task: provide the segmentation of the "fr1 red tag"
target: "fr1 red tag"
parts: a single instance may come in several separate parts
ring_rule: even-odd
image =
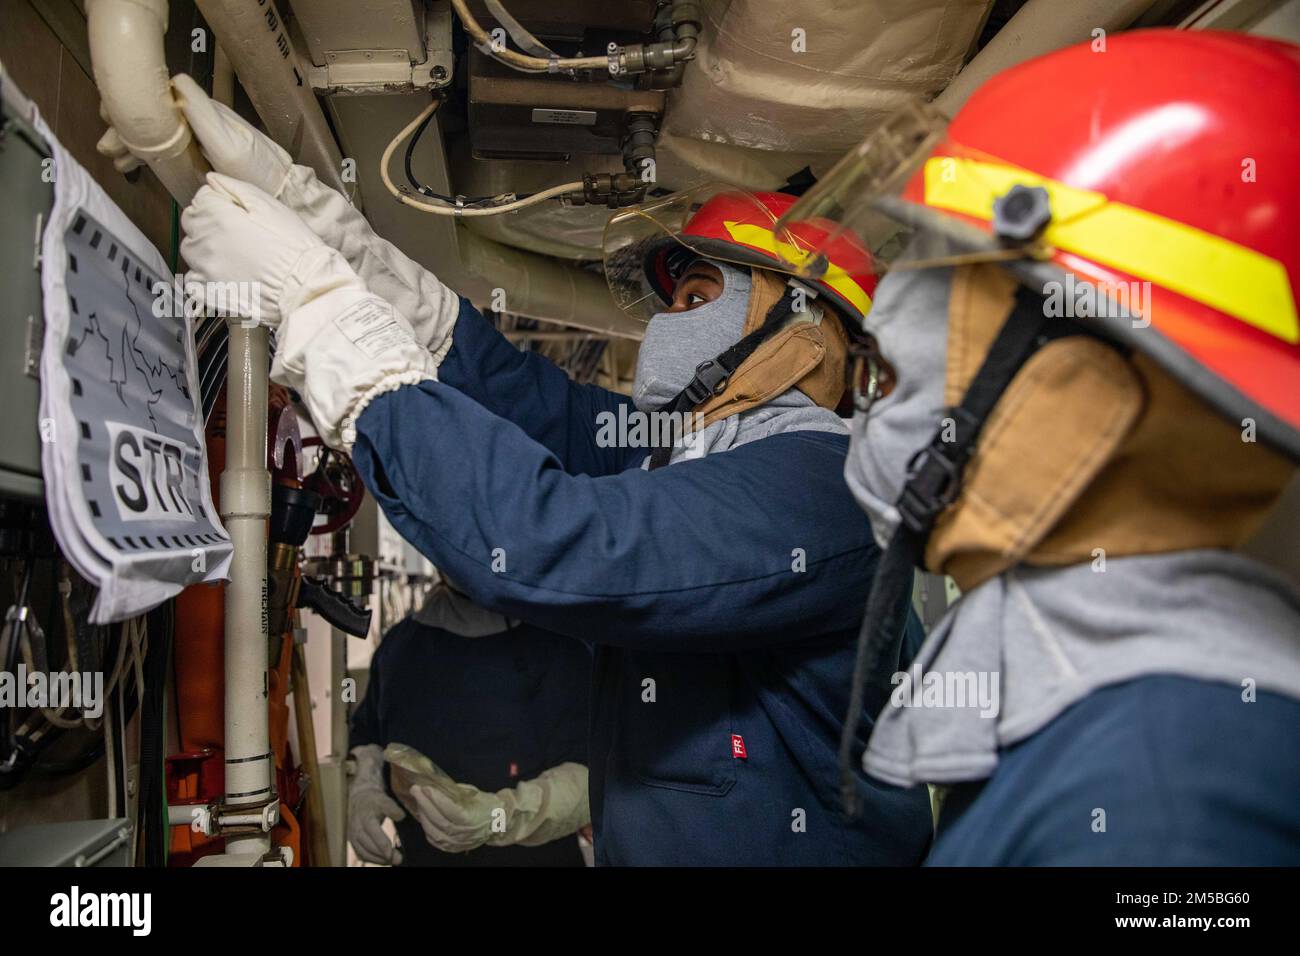
[[[737,759],[747,759],[747,755],[745,745],[742,736],[733,734],[731,739],[732,745],[733,757]]]

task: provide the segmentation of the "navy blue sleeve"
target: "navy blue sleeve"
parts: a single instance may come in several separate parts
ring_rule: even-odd
[[[595,477],[566,471],[553,453],[518,427],[442,383],[424,382],[378,396],[361,415],[353,457],[361,475],[397,530],[482,606],[554,631],[599,643],[668,651],[725,651],[786,641],[857,626],[878,554],[866,520],[841,478],[848,437],[815,433],[788,433],[652,472],[633,467],[619,474]]]
[[[381,716],[382,693],[380,676],[381,670],[381,655],[384,641],[372,656],[366,693],[350,717],[349,730],[349,750],[359,746],[372,745],[385,746],[388,742],[385,738]]]
[[[465,299],[461,299],[460,313],[453,331],[453,345],[437,371],[439,380],[471,398],[491,412],[516,424],[528,435],[551,452],[568,473],[594,475],[615,474],[645,455],[644,450],[600,446],[597,438],[604,416],[618,417],[619,406],[633,407],[630,398],[594,385],[574,383],[565,372],[540,354],[521,350],[512,344]]]

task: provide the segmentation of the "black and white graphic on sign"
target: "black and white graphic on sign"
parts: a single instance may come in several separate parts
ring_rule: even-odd
[[[206,509],[199,482],[208,480],[201,447],[196,446],[194,402],[187,381],[186,319],[176,315],[154,315],[155,290],[168,282],[134,257],[106,228],[83,210],[76,215],[64,238],[67,255],[66,281],[70,318],[63,363],[71,382],[70,404],[79,430],[77,456],[84,493],[96,528],[113,547],[125,551],[184,549],[186,556],[194,548],[226,541],[226,535]]]
[[[41,472],[50,524],[63,556],[96,590],[89,617],[95,625],[121,621],[154,608],[189,585],[225,579],[234,550],[213,503],[202,419],[198,406],[199,383],[193,317],[166,294],[177,282],[160,252],[59,142],[34,107],[28,109],[30,121],[55,160],[54,200],[40,235],[40,266],[44,332],[40,361]]]

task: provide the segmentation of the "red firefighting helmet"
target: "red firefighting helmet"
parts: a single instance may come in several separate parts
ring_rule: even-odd
[[[605,270],[615,301],[626,311],[644,320],[670,305],[677,280],[685,266],[698,257],[793,274],[789,260],[798,256],[800,249],[816,245],[829,263],[818,276],[806,282],[831,304],[852,335],[860,332],[862,317],[868,312],[877,280],[870,253],[850,235],[830,236],[827,223],[802,222],[790,229],[776,229],[776,221],[796,202],[796,196],[771,192],[753,193],[733,187],[713,185],[671,195],[613,216],[605,232]]]
[[[1006,70],[984,83],[946,127],[937,115],[918,108],[847,155],[775,228],[792,234],[801,220],[833,221],[824,249],[849,235],[873,249],[878,265],[891,258],[880,247],[882,218],[905,224],[915,237],[945,233],[949,261],[1006,260],[1030,284],[1050,273],[1106,292],[1134,290],[1123,315],[1095,317],[1107,333],[1152,356],[1183,383],[1234,420],[1255,420],[1261,437],[1300,459],[1300,334],[1295,291],[1300,280],[1300,178],[1294,174],[1300,143],[1300,47],[1284,41],[1215,31],[1149,30],[1117,35],[1058,51]],[[892,263],[896,269],[946,261],[925,243],[909,245],[893,235],[890,248],[910,250]],[[823,246],[793,256],[795,271],[815,275]]]

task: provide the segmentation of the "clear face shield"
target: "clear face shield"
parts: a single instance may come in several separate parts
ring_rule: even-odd
[[[686,266],[702,257],[748,268],[755,266],[795,275],[794,263],[809,243],[779,225],[776,217],[754,194],[730,185],[710,183],[616,212],[606,224],[603,241],[605,277],[616,305],[626,313],[644,323],[668,307],[676,280]],[[692,222],[692,233],[708,233],[709,237],[684,234],[687,224]],[[695,219],[704,210],[704,221]]]
[[[1045,192],[1014,188],[1033,176],[948,139],[946,119],[927,104],[916,102],[908,105],[847,154],[779,219],[776,229],[787,234],[805,234],[800,224],[815,221],[826,230],[820,241],[804,244],[786,261],[794,276],[814,280],[827,269],[827,250],[848,239],[867,247],[882,274],[892,270],[930,268],[980,262],[1046,258],[1052,251],[1035,238],[1052,217]]]
[[[817,222],[821,239],[800,244],[785,262],[792,275],[812,282],[826,275],[836,247],[848,241],[867,249],[882,278],[892,272],[946,267],[984,262],[1008,262],[1048,259],[1053,251],[1039,236],[1053,217],[1046,191],[1027,185],[1034,177],[999,160],[955,143],[949,138],[946,118],[920,102],[908,105],[846,155],[778,220],[777,231],[784,235],[809,236],[805,223]],[[853,387],[855,408],[863,413],[890,388],[890,374],[869,334],[866,342],[855,345]],[[870,316],[863,325],[871,333]]]

